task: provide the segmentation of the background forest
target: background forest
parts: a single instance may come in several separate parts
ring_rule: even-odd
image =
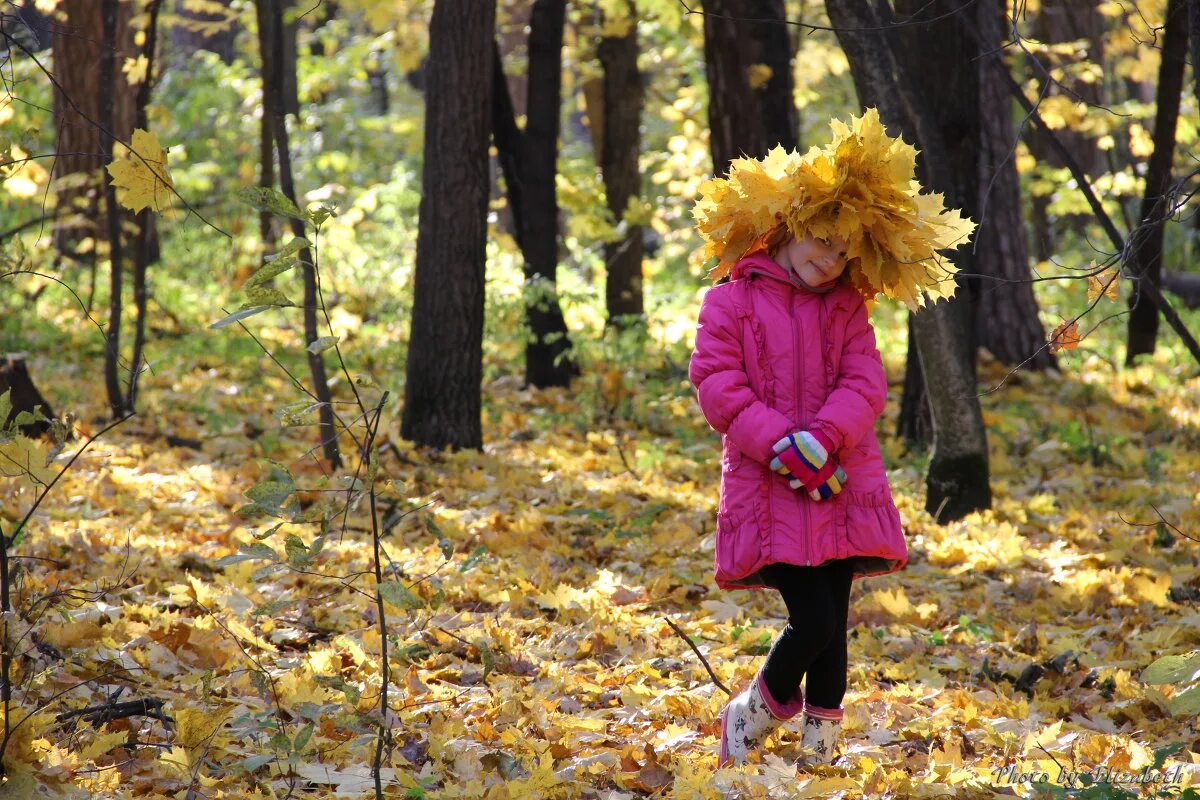
[[[0,79],[0,638],[0,797],[368,797],[449,798],[1195,796],[1189,766],[1200,761],[1199,360],[1200,162],[1200,4],[1197,0],[928,0],[204,0],[3,0]],[[854,587],[843,756],[834,766],[796,773],[791,729],[751,766],[717,769],[717,711],[751,678],[786,614],[774,595],[718,591],[711,580],[720,451],[686,376],[707,269],[690,213],[703,184],[739,156],[825,144],[830,123],[869,106],[918,149],[921,183],[980,224],[971,244],[948,255],[959,269],[958,294],[916,312],[883,297],[871,313],[891,388],[878,435],[911,553],[905,570]]]

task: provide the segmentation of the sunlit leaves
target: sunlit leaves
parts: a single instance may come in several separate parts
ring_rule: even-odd
[[[1108,300],[1115,302],[1119,299],[1120,291],[1120,271],[1110,266],[1106,268],[1098,274],[1088,274],[1087,300],[1089,305],[1103,294]],[[1095,264],[1093,260],[1091,268],[1095,269]]]
[[[316,339],[308,345],[306,349],[311,353],[318,354],[330,349],[338,344],[340,337],[334,336],[324,336]]]
[[[28,199],[34,197],[45,187],[49,177],[47,170],[18,145],[14,143],[8,148],[8,157],[3,159],[3,164],[0,168],[0,177],[7,192],[15,197]]]
[[[173,194],[173,183],[167,168],[167,152],[160,144],[156,134],[137,128],[132,135],[132,148],[122,159],[115,159],[107,168],[115,187],[118,203],[135,212],[150,206],[155,212],[165,209]]]
[[[1048,345],[1049,352],[1054,353],[1062,349],[1075,350],[1080,342],[1080,337],[1076,320],[1062,322],[1052,333]]]
[[[257,186],[249,186],[240,188],[237,194],[238,200],[260,211],[265,211],[276,215],[290,217],[304,221],[304,217],[294,203],[284,195],[273,188]]]

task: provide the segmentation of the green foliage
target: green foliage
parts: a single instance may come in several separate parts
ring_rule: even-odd
[[[1182,716],[1195,716],[1200,714],[1200,651],[1194,651],[1185,655],[1165,656],[1155,661],[1143,671],[1141,678],[1146,684],[1173,685],[1177,691],[1168,703],[1172,714]]]

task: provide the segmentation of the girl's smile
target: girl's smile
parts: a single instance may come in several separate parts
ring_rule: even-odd
[[[796,275],[805,286],[820,288],[837,280],[845,270],[847,242],[839,237],[834,237],[828,240],[815,238],[811,234],[800,240],[793,236],[780,246],[774,255],[775,261]]]

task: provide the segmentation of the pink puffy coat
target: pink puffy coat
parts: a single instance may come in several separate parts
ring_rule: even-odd
[[[831,559],[854,558],[854,579],[898,571],[907,561],[906,542],[884,469],[874,425],[884,408],[888,383],[862,297],[844,282],[823,294],[813,293],[792,280],[788,271],[763,253],[743,259],[734,268],[730,282],[712,287],[704,296],[689,374],[707,422],[723,436],[722,474],[716,536],[715,581],[722,588],[763,588],[759,567],[776,562],[815,566]],[[828,500],[816,501],[789,486],[786,478],[769,468],[774,443],[791,431],[816,429],[827,434],[848,477],[844,490]]]

